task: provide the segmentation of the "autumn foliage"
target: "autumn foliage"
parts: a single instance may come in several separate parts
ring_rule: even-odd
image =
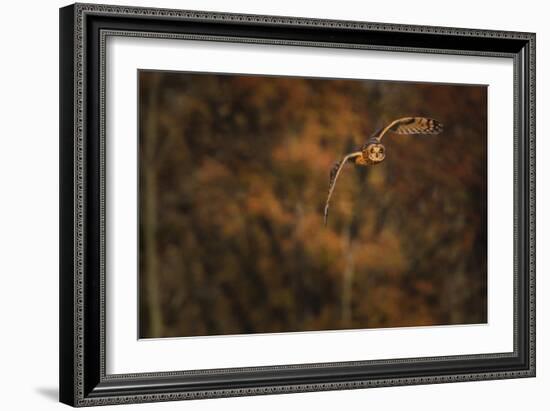
[[[487,322],[487,174],[487,124],[486,87],[464,85],[141,71],[139,75],[140,203],[140,336],[157,337],[480,323]],[[386,135],[386,161],[371,168],[346,165],[335,188],[327,227],[322,224],[330,167],[345,154],[359,147],[379,127],[396,118],[412,115],[432,117],[442,122],[446,129],[439,135]]]

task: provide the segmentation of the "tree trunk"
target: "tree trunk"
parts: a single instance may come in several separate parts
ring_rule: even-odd
[[[156,73],[150,91],[147,107],[147,124],[144,135],[142,135],[145,162],[141,166],[144,180],[142,197],[144,214],[143,236],[145,257],[145,292],[148,304],[149,318],[149,337],[162,337],[164,332],[159,285],[159,270],[157,242],[157,198],[158,194],[157,185],[157,170],[155,158],[158,136],[158,125],[157,121],[158,109],[158,89],[159,77]]]
[[[343,275],[341,310],[341,323],[342,327],[347,328],[351,327],[352,323],[352,293],[355,267],[354,254],[354,242],[351,236],[351,224],[344,233],[343,246],[345,261],[345,267]]]

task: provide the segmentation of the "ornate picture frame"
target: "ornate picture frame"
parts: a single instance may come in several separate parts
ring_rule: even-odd
[[[85,406],[360,388],[528,377],[535,377],[535,34],[529,33],[298,18],[84,4],[75,4],[60,9],[60,249],[60,401],[73,406]],[[105,95],[108,84],[106,65],[106,42],[108,37],[162,38],[246,44],[297,46],[346,50],[350,49],[510,59],[513,63],[513,148],[514,174],[499,176],[504,180],[513,179],[513,265],[513,351],[505,352],[389,359],[385,358],[341,362],[282,364],[264,366],[175,370],[154,372],[111,374],[106,371],[107,344],[106,265],[108,254],[105,242],[108,217],[105,210],[106,188],[106,118]]]

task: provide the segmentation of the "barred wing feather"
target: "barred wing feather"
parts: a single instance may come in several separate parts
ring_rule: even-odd
[[[375,137],[379,140],[389,131],[399,134],[439,134],[443,129],[443,124],[437,120],[431,118],[421,117],[406,117],[395,120],[386,127]]]
[[[357,152],[351,153],[345,156],[342,161],[335,163],[330,172],[329,183],[329,189],[324,211],[324,223],[326,227],[328,219],[328,213],[330,201],[332,195],[339,175],[343,167],[348,160],[362,155],[362,152]]]

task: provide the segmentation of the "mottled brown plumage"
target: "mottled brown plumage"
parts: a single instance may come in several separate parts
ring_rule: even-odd
[[[386,156],[386,150],[384,145],[380,142],[384,135],[390,131],[396,134],[439,134],[443,129],[443,125],[438,121],[430,118],[422,117],[406,117],[395,120],[386,126],[376,131],[370,139],[362,146],[360,151],[356,151],[348,154],[344,157],[342,161],[335,163],[330,172],[328,195],[324,211],[324,224],[327,225],[329,204],[339,175],[343,167],[348,160],[352,159],[357,166],[369,166],[378,164],[385,160]]]

